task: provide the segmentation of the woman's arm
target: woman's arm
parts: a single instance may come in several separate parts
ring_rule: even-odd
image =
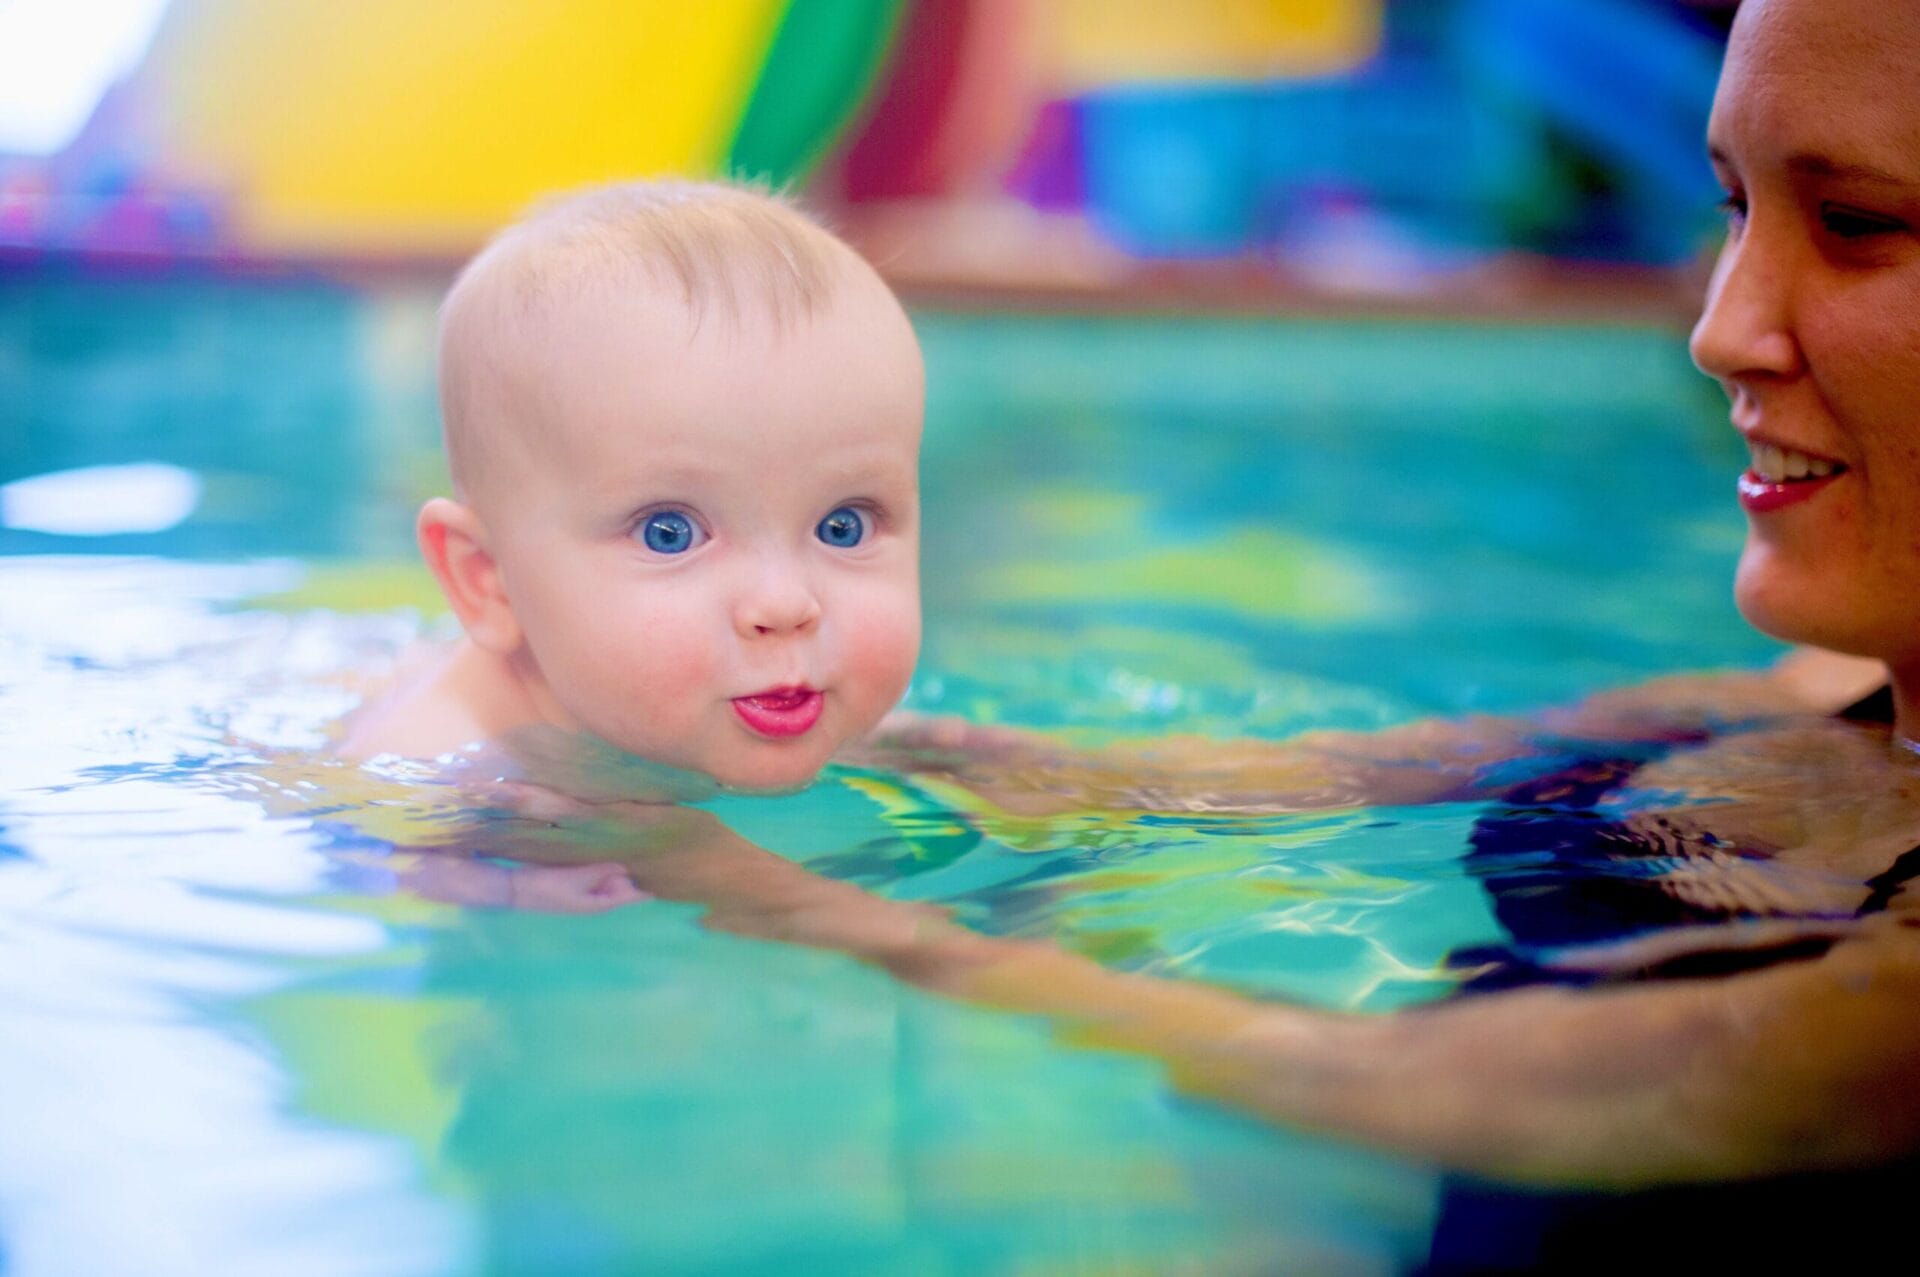
[[[1536,989],[1496,994],[1385,1016],[1344,1015],[1241,1000],[1229,994],[1092,970],[1074,962],[1027,957],[970,979],[971,996],[1018,1009],[1042,1010],[1078,1027],[1078,1040],[1143,1052],[1167,1062],[1179,1086],[1267,1116],[1478,1173],[1527,1182],[1616,1188],[1862,1165],[1920,1150],[1920,948],[1912,933],[1880,933],[1841,944],[1824,957],[1739,976],[1599,991]]]
[[[1727,724],[1772,717],[1834,714],[1887,681],[1881,663],[1802,648],[1764,671],[1676,676],[1596,694],[1576,704],[1527,718],[1484,716],[1420,721],[1378,731],[1314,731],[1280,741],[1170,737],[1081,751],[1039,734],[1001,727],[975,727],[957,719],[904,715],[889,719],[853,760],[954,783],[1010,815],[1029,817],[1094,806],[1207,811],[1276,812],[1362,805],[1408,805],[1495,792],[1503,782],[1487,780],[1493,768],[1540,754],[1557,736],[1598,744],[1700,735]]]
[[[1141,1053],[1164,1062],[1178,1087],[1270,1118],[1490,1176],[1545,1184],[1627,1187],[1859,1165],[1920,1150],[1920,927],[1920,910],[1898,908],[1862,923],[1823,956],[1739,975],[1582,991],[1535,989],[1490,994],[1387,1015],[1340,1013],[1256,1000],[1198,983],[1117,972],[1050,944],[977,935],[932,906],[896,903],[815,874],[741,839],[704,811],[636,807],[649,849],[621,857],[637,887],[649,894],[708,905],[707,925],[748,936],[839,950],[942,996],[1048,1018],[1079,1045]]]

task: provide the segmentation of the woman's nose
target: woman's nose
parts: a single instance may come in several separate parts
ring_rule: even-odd
[[[1708,286],[1703,311],[1692,332],[1688,349],[1700,370],[1724,382],[1757,375],[1787,376],[1799,370],[1801,356],[1794,333],[1792,300],[1794,279],[1793,259],[1766,240],[1758,238],[1750,226],[1724,244]]]
[[[735,605],[736,630],[744,637],[803,632],[810,630],[820,618],[821,609],[818,597],[803,574],[787,564],[768,563],[757,566],[755,573],[744,583]]]

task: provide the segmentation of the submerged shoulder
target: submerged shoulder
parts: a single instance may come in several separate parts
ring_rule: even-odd
[[[1658,737],[1687,732],[1711,733],[1734,723],[1765,719],[1822,718],[1836,716],[1886,683],[1887,669],[1881,662],[1812,649],[1797,649],[1768,668],[1745,672],[1673,675],[1596,694],[1577,704],[1541,716],[1550,729],[1601,739]]]
[[[501,703],[507,698],[499,675],[489,670],[465,640],[454,645],[422,654],[420,658],[402,665],[391,680],[346,717],[333,753],[350,761],[362,761],[384,753],[411,758],[434,758],[496,736]]]
[[[1890,676],[1885,664],[1875,659],[1853,656],[1812,648],[1797,648],[1775,664],[1768,674],[1784,695],[1797,705],[1820,713],[1837,714],[1868,697],[1887,685]]]

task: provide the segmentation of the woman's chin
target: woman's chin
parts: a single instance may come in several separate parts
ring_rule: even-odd
[[[1735,579],[1735,602],[1743,618],[1758,631],[1783,641],[1863,656],[1884,657],[1873,635],[1873,617],[1863,614],[1864,609],[1839,586],[1845,575],[1784,562],[1781,554],[1750,544],[1742,558]]]

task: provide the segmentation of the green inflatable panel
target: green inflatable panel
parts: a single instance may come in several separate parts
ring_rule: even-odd
[[[818,164],[874,88],[907,0],[791,0],[774,36],[762,73],[752,92],[726,158],[726,173],[780,185],[805,176]]]

